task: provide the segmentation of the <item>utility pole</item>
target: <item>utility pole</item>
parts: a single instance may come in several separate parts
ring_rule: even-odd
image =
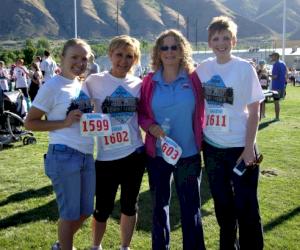
[[[198,18],[196,18],[195,29],[195,41],[196,51],[198,51]]]
[[[189,18],[187,15],[186,20],[186,37],[189,42]]]
[[[179,30],[179,23],[180,19],[179,21],[180,15],[179,17],[179,12],[177,12],[177,30]]]
[[[117,0],[117,11],[116,22],[117,28],[116,26],[117,34],[118,36],[119,34],[119,1]]]
[[[74,0],[74,34],[75,32],[74,37],[77,38],[77,4],[76,0]]]
[[[283,25],[282,40],[282,60],[285,61],[285,51],[286,43],[285,45],[286,41],[286,0],[283,0]]]

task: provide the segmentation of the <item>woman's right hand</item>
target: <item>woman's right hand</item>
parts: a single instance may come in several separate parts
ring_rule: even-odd
[[[157,124],[154,124],[150,125],[150,126],[148,130],[150,133],[151,134],[158,139],[161,137],[164,137],[165,135],[165,134],[162,128]]]

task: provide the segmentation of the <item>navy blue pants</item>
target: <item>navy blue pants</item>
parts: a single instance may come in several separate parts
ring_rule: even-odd
[[[216,148],[204,142],[203,151],[205,166],[208,175],[209,183],[214,203],[217,220],[220,227],[220,250],[244,249],[255,250],[263,249],[263,234],[258,202],[257,195],[258,178],[259,174],[259,168],[249,169],[240,177],[232,171],[238,158],[242,152],[244,148]],[[237,239],[237,228],[239,232],[239,239]]]
[[[165,162],[162,157],[158,157],[154,158],[148,157],[147,167],[148,171],[150,189],[152,196],[153,205],[152,232],[152,250],[165,250],[170,248],[170,225],[169,210],[171,194],[172,173],[173,175],[176,189],[180,204],[181,220],[183,239],[183,250],[201,250],[205,249],[200,209],[201,205],[200,196],[201,168],[201,159],[199,154],[194,156],[185,158],[179,160],[175,167]]]

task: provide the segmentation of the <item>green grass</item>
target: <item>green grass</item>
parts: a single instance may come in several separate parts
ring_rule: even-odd
[[[299,249],[300,229],[300,169],[300,87],[294,87],[288,86],[286,99],[281,102],[281,122],[274,122],[274,103],[268,103],[266,113],[267,117],[261,121],[258,140],[261,152],[265,155],[261,170],[266,172],[260,176],[259,191],[259,196],[265,235],[265,249],[286,250],[294,250]],[[22,146],[21,143],[16,143],[0,152],[0,249],[50,249],[51,244],[57,239],[56,230],[57,211],[53,193],[50,183],[43,170],[43,155],[47,148],[47,133],[35,133],[38,142],[36,145]],[[145,173],[140,196],[140,206],[139,219],[132,243],[132,250],[150,249],[151,215],[151,204],[147,177]],[[205,173],[202,184],[202,210],[206,244],[208,249],[218,249],[218,231],[211,197],[208,188]],[[119,249],[119,198],[117,198],[115,210],[109,222],[103,245],[108,250]],[[172,200],[171,215],[172,236],[171,234],[172,249],[181,249],[181,233],[179,209],[175,193]],[[75,245],[78,249],[87,249],[90,245],[90,218],[76,236]]]

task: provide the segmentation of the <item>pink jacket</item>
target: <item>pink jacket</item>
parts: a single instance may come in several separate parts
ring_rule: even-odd
[[[154,116],[151,105],[154,90],[155,86],[155,83],[152,79],[154,73],[149,73],[143,80],[141,88],[141,94],[138,111],[138,120],[139,124],[146,133],[145,144],[146,152],[150,157],[155,157],[156,153],[156,138],[150,134],[148,130],[149,126],[155,123]],[[196,103],[193,125],[194,123],[194,132],[197,146],[200,152],[202,143],[203,135],[202,129],[204,124],[204,98],[203,94],[202,85],[195,71],[189,75],[192,85]]]

